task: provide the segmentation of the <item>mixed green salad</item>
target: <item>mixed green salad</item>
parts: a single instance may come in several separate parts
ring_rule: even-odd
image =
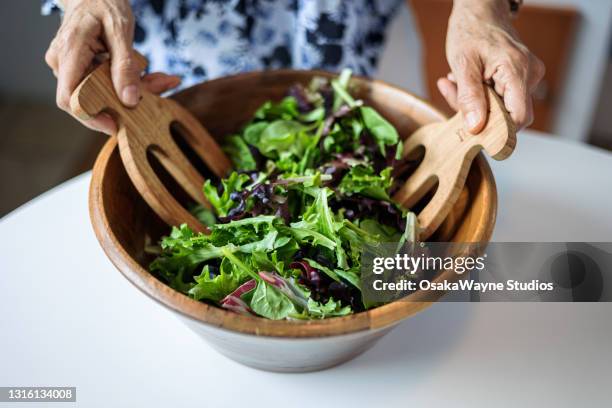
[[[228,137],[224,149],[233,162],[235,171],[218,183],[208,180],[202,188],[211,208],[197,207],[193,212],[210,230],[210,235],[195,233],[186,225],[173,228],[169,236],[162,238],[157,258],[150,265],[151,272],[171,287],[197,300],[207,302],[235,312],[273,319],[315,319],[346,315],[377,306],[363,302],[360,286],[361,253],[365,245],[375,245],[380,242],[403,242],[414,238],[417,226],[414,215],[397,206],[390,198],[398,185],[394,181],[410,166],[401,159],[401,142],[395,128],[374,109],[353,98],[349,88],[350,71],[345,70],[335,79],[314,78],[308,86],[294,85],[280,102],[265,102],[240,133]]]

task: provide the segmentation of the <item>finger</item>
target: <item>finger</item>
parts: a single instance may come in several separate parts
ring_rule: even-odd
[[[45,61],[56,77],[58,73],[58,55],[57,42],[54,38],[48,49],[45,54]]]
[[[104,28],[111,59],[111,76],[116,93],[125,105],[131,107],[135,106],[140,101],[140,73],[135,60],[132,49],[133,27],[127,20],[119,22],[113,22],[108,19],[104,22]]]
[[[58,79],[57,86],[57,93],[56,97],[58,106],[62,109],[68,111],[70,110],[69,105],[70,97],[85,74],[95,54],[83,43],[77,43],[66,50],[60,60],[61,62],[59,66],[57,75]]]
[[[113,118],[109,114],[105,113],[100,113],[95,117],[91,119],[87,120],[82,120],[77,118],[82,124],[91,129],[97,131],[110,135],[113,135],[117,133],[117,126]]]
[[[506,86],[506,82],[501,80],[496,80],[498,81],[494,81],[494,89],[497,94],[501,97],[503,97],[505,93]]]
[[[167,91],[175,88],[180,85],[181,81],[181,77],[173,75],[168,75],[164,73],[158,72],[145,75],[142,79],[142,84],[145,89],[152,93],[156,94],[160,94]]]
[[[483,128],[486,122],[487,108],[487,102],[484,90],[482,68],[478,59],[463,56],[453,71],[457,81],[457,102],[459,109],[463,115],[465,124],[468,131],[474,134],[479,133]]]
[[[518,129],[521,129],[530,124],[533,119],[533,112],[531,96],[528,91],[526,81],[523,80],[515,76],[505,86],[503,97],[505,106]]]
[[[458,110],[457,97],[457,88],[456,84],[452,82],[447,78],[441,78],[437,80],[437,85],[440,92],[444,97],[447,102],[452,109],[456,111]]]
[[[447,75],[447,79],[452,82],[456,84],[456,79],[455,75],[451,72],[450,71]]]

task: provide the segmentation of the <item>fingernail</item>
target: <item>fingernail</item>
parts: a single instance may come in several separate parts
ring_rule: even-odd
[[[139,92],[137,86],[133,85],[128,85],[130,86],[125,87],[122,93],[122,98],[124,103],[131,106],[135,106],[139,101]]]
[[[480,115],[475,111],[470,111],[472,112],[468,112],[465,119],[468,127],[470,130],[475,129],[479,125],[480,119]]]

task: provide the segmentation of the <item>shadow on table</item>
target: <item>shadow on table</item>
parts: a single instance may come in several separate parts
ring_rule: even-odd
[[[469,331],[474,313],[471,303],[448,302],[434,304],[428,309],[405,321],[384,337],[370,350],[353,360],[330,369],[316,372],[292,375],[257,371],[257,379],[262,382],[269,381],[277,387],[284,389],[288,395],[303,393],[314,389],[317,395],[326,397],[318,400],[316,406],[325,407],[342,406],[349,398],[358,398],[362,406],[385,406],[385,402],[391,403],[395,399],[407,400],[414,390],[430,379],[439,366],[451,356],[453,351]]]
[[[337,368],[340,370],[345,369],[351,371],[362,368],[367,368],[371,370],[380,370],[384,372],[404,372],[413,368],[422,375],[424,370],[433,368],[438,360],[444,359],[447,354],[452,351],[468,329],[472,313],[471,305],[464,303],[449,302],[447,303],[438,303],[433,306],[402,323],[384,338],[368,352],[354,360]]]

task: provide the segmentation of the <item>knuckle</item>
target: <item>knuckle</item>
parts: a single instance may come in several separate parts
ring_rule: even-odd
[[[56,57],[63,47],[63,44],[62,35],[59,31],[56,36],[51,42],[47,51],[47,53],[52,53],[49,55],[53,56],[54,54]]]
[[[81,36],[80,31],[75,27],[71,26],[64,30],[62,34],[62,42],[65,44],[74,44]]]
[[[457,54],[453,59],[454,65],[456,70],[460,72],[464,72],[469,70],[469,69],[473,64],[473,57],[472,52],[468,50],[468,51],[461,53]]]
[[[121,73],[131,73],[133,69],[132,69],[134,65],[134,60],[132,56],[126,56],[119,59],[118,59],[114,62],[114,66],[117,71]]]
[[[133,19],[130,15],[117,14],[110,17],[109,16],[107,25],[110,35],[117,37],[124,37],[128,35],[133,28],[134,24]]]
[[[527,118],[527,112],[523,110],[516,110],[515,113],[516,120],[518,123],[519,124],[524,124]]]
[[[528,57],[524,51],[515,47],[511,47],[507,52],[507,54],[511,62],[515,65],[527,65],[529,61]]]
[[[65,111],[69,111],[69,99],[65,93],[66,92],[58,91],[56,95],[56,103],[59,108]]]
[[[458,104],[462,106],[468,106],[472,107],[480,104],[480,95],[475,89],[469,88],[458,94],[457,99]]]
[[[54,68],[55,60],[55,51],[50,47],[46,52],[44,56],[45,61],[47,65],[51,68]]]
[[[540,79],[545,75],[546,69],[545,65],[538,57],[534,56],[532,58],[532,65],[536,76]]]
[[[527,64],[512,62],[512,61],[502,65],[502,75],[508,82],[512,82],[516,80],[520,82],[526,79],[529,68]]]
[[[51,41],[48,48],[48,51],[52,50],[56,50],[58,47],[58,45],[60,37],[60,32],[58,31],[55,36]]]
[[[506,68],[509,72],[508,72],[519,76],[524,77],[528,71],[530,66],[530,56],[525,52],[517,48],[511,48],[506,51],[501,65]]]
[[[507,63],[501,63],[496,67],[495,72],[493,76],[495,83],[505,84],[511,81],[513,68]]]

